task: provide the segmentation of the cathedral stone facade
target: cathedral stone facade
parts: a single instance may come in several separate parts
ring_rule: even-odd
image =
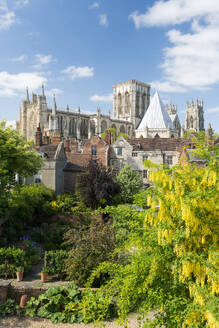
[[[150,85],[145,83],[134,80],[130,80],[126,82],[120,83],[114,85],[113,94],[114,98],[113,99],[113,110],[115,118],[120,119],[126,120],[132,122],[133,126],[136,128],[139,124],[146,111],[149,106],[150,102]]]
[[[203,103],[204,102],[197,99],[196,104],[192,99],[191,103],[187,101],[186,115],[185,126],[185,130],[193,130],[197,132],[205,130],[204,129],[204,118]]]
[[[185,126],[181,128],[176,106],[172,105],[165,107],[157,92],[150,103],[150,85],[145,83],[134,80],[130,80],[122,83],[115,84],[113,90],[113,118],[110,114],[106,115],[102,114],[99,107],[96,113],[89,113],[79,110],[71,110],[68,105],[65,109],[58,108],[56,103],[55,96],[53,98],[53,107],[48,106],[43,85],[41,95],[32,94],[31,101],[27,88],[26,95],[26,99],[22,102],[19,119],[17,122],[17,128],[20,132],[28,140],[35,139],[35,132],[40,125],[43,136],[50,138],[53,143],[53,138],[60,137],[62,139],[71,138],[81,141],[90,139],[94,135],[100,136],[107,128],[114,128],[118,134],[121,132],[126,134],[130,137],[135,137],[152,138],[156,137],[167,138],[178,138],[187,130],[199,131],[204,130],[204,125],[203,102],[198,100],[196,104],[192,101],[191,103],[187,102]]]
[[[53,105],[51,109],[48,105],[44,90],[44,86],[42,86],[42,91],[41,95],[32,94],[32,100],[30,100],[29,94],[27,88],[26,95],[26,99],[22,103],[20,110],[19,120],[17,122],[16,127],[27,140],[35,139],[35,132],[40,125],[43,135],[51,138],[60,136],[64,139],[67,137],[79,140],[85,140],[89,139],[94,135],[100,135],[108,128],[114,128],[117,132],[118,135],[120,132],[128,134],[130,137],[134,132],[134,127],[132,122],[119,118],[112,118],[110,114],[106,115],[101,114],[100,108],[98,108],[96,113],[89,113],[81,112],[80,108],[77,110],[70,110],[68,105],[65,110],[58,108],[56,103],[55,96],[53,98]]]

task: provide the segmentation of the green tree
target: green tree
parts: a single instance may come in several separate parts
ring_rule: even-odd
[[[129,311],[137,309],[146,313],[151,310],[155,310],[155,319],[144,323],[143,327],[192,328],[217,328],[219,319],[218,312],[219,301],[218,296],[219,290],[218,267],[218,243],[219,185],[218,181],[219,171],[217,159],[218,153],[217,146],[210,147],[211,156],[207,158],[206,154],[207,150],[203,150],[201,145],[196,147],[197,155],[203,155],[206,160],[206,164],[203,168],[193,165],[177,166],[170,169],[166,167],[153,167],[149,177],[154,186],[148,188],[146,198],[148,208],[145,212],[144,218],[140,213],[129,217],[129,232],[123,248],[124,252],[129,252],[130,259],[128,265],[113,267],[113,263],[107,263],[103,264],[92,273],[92,280],[102,272],[111,272],[111,280],[101,287],[102,298],[109,303],[116,298],[117,313],[124,320]],[[104,303],[97,300],[98,305],[104,314]],[[123,215],[118,220],[117,226],[121,229],[123,219]]]
[[[113,142],[115,142],[119,136],[121,136],[125,138],[126,139],[130,138],[129,137],[126,133],[120,132],[118,135],[116,129],[114,128],[110,128],[106,129],[101,135],[101,138],[105,139],[106,137],[106,132],[109,131],[110,131],[112,136]]]
[[[113,205],[114,197],[118,194],[120,190],[119,185],[115,182],[114,175],[115,177],[114,171],[110,168],[94,162],[90,161],[86,172],[81,174],[78,179],[77,188],[85,204],[95,210],[99,206],[104,207],[107,205]]]
[[[121,189],[121,197],[124,203],[125,202],[132,202],[133,198],[134,195],[142,188],[143,184],[142,178],[138,172],[133,170],[130,166],[130,165],[127,164],[121,169],[116,178],[116,180],[119,185]]]
[[[68,247],[70,249],[68,257],[65,262],[65,270],[69,279],[74,280],[80,287],[85,284],[93,269],[95,269],[101,262],[107,261],[111,259],[111,254],[115,247],[115,238],[113,230],[110,226],[98,221],[93,220],[89,226],[83,226],[78,230],[74,228],[69,230],[65,235],[66,242],[65,243]]]
[[[0,210],[0,217],[5,214],[5,210],[8,205],[8,200],[10,191],[15,185],[15,175],[17,174],[26,177],[30,176],[38,172],[42,165],[43,160],[41,158],[31,147],[32,143],[26,141],[23,137],[18,134],[18,132],[10,127],[6,127],[5,123],[3,120],[0,124]]]

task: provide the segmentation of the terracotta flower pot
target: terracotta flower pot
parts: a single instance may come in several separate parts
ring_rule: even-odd
[[[25,294],[21,296],[20,301],[20,306],[21,308],[25,308],[28,298],[28,296],[29,295]]]
[[[16,272],[17,277],[17,281],[22,281],[23,279],[23,272]]]
[[[47,279],[48,275],[48,273],[45,273],[41,272],[41,282],[44,282],[45,283]]]

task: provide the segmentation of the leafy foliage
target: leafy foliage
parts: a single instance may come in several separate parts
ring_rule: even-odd
[[[146,313],[153,309],[155,318],[152,322],[145,319],[144,327],[157,327],[178,328],[195,327],[202,328],[206,327],[215,328],[219,320],[218,313],[218,262],[217,258],[218,242],[218,182],[218,164],[215,160],[217,153],[216,149],[211,148],[212,156],[208,156],[205,167],[199,167],[188,165],[182,167],[176,166],[170,170],[166,168],[154,168],[150,174],[150,180],[154,183],[153,187],[148,188],[146,198],[148,208],[144,217],[141,212],[134,214],[124,221],[124,215],[121,215],[119,227],[125,225],[125,230],[133,224],[134,230],[130,229],[127,242],[121,244],[123,250],[129,253],[129,262],[125,265],[114,266],[112,262],[101,264],[92,274],[93,280],[101,273],[105,272],[106,268],[111,268],[110,278],[105,284],[101,286],[99,291],[102,295],[103,302],[93,296],[93,309],[97,308],[99,312],[106,313],[106,304],[108,299],[108,305],[111,298],[116,299],[117,313],[121,319],[125,320],[127,313],[135,308]],[[85,294],[84,299],[91,298],[92,290],[89,289]]]
[[[0,316],[4,317],[10,314],[18,314],[19,312],[19,306],[15,304],[15,301],[9,298],[8,298],[4,304],[0,304]]]
[[[44,263],[45,265],[48,269],[47,273],[51,275],[55,275],[62,276],[64,273],[64,262],[68,256],[68,252],[63,250],[59,250],[55,251],[50,251],[45,253],[44,259]]]
[[[77,206],[79,200],[77,195],[69,194],[62,194],[57,196],[57,200],[53,203],[53,206],[55,206],[57,211],[63,213],[71,213],[73,210],[75,206]]]
[[[19,248],[14,247],[11,247],[7,248],[0,248],[0,277],[9,278],[7,277],[12,277],[16,276],[16,271],[17,267],[23,267],[25,262],[25,253]]]
[[[65,270],[69,279],[74,280],[79,286],[83,286],[86,282],[93,269],[97,267],[101,262],[111,259],[111,253],[115,247],[115,240],[114,233],[111,227],[102,223],[102,222],[93,221],[90,226],[84,226],[76,230],[71,228],[66,234],[66,243],[70,249],[68,257],[66,261]]]
[[[42,185],[36,185],[30,186],[24,185],[19,187],[17,187],[12,190],[9,200],[8,209],[8,220],[3,225],[4,232],[4,236],[7,238],[8,242],[13,242],[18,240],[23,234],[24,228],[29,225],[33,226],[37,226],[44,221],[48,220],[48,217],[52,216],[55,212],[50,202],[54,199],[54,192],[50,189]]]
[[[107,205],[112,205],[114,200],[114,196],[118,194],[120,190],[119,186],[114,180],[114,173],[112,169],[96,163],[91,160],[87,168],[87,172],[80,175],[78,179],[78,183],[77,187],[82,199],[87,206],[95,210],[99,206],[105,207]]]
[[[80,293],[75,284],[71,283],[66,286],[58,286],[49,288],[44,294],[42,294],[37,298],[32,297],[27,303],[26,308],[26,315],[33,317],[38,316],[38,317],[51,319],[52,323],[70,322],[68,323],[78,323],[82,321],[83,317],[79,310]]]
[[[119,185],[121,189],[121,197],[123,202],[132,202],[133,198],[134,195],[141,189],[143,184],[142,179],[140,175],[137,171],[135,171],[127,164],[121,169],[116,178],[116,180]]]
[[[10,193],[11,188],[15,186],[15,175],[18,174],[25,177],[30,176],[36,173],[40,169],[43,162],[41,157],[31,148],[31,142],[27,142],[23,137],[18,134],[18,132],[10,127],[6,127],[3,120],[0,124],[0,217],[5,214],[5,210],[7,209],[8,201],[8,197]]]
[[[38,220],[52,215],[54,212],[50,203],[54,198],[54,192],[50,189],[42,185],[38,184],[39,185],[34,185],[30,186],[24,185],[20,187],[13,190],[10,201],[10,206],[9,217],[13,218],[25,224],[25,223],[38,225],[39,221]]]
[[[114,143],[116,141],[119,136],[121,136],[126,139],[130,138],[129,137],[126,133],[120,132],[118,135],[116,129],[114,128],[109,128],[107,129],[101,134],[101,138],[105,139],[106,137],[106,135],[107,131],[111,131],[110,132]]]
[[[106,137],[107,130],[108,132],[109,130],[111,134],[113,139],[113,142],[115,142],[117,138],[117,132],[115,128],[110,128],[106,129],[101,135],[101,138],[105,139]]]

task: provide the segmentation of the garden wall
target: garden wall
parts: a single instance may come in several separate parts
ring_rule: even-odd
[[[0,280],[0,304],[4,303],[5,302],[7,298],[11,298],[15,300],[18,304],[22,295],[27,295],[29,300],[31,296],[32,297],[37,297],[42,294],[45,293],[48,288],[53,287],[58,285],[63,286],[64,286],[70,283],[66,281],[64,282],[42,283],[34,283],[22,281],[21,282],[17,282],[13,280]],[[83,290],[85,288],[79,288],[79,290]],[[94,290],[97,288],[91,288]]]

